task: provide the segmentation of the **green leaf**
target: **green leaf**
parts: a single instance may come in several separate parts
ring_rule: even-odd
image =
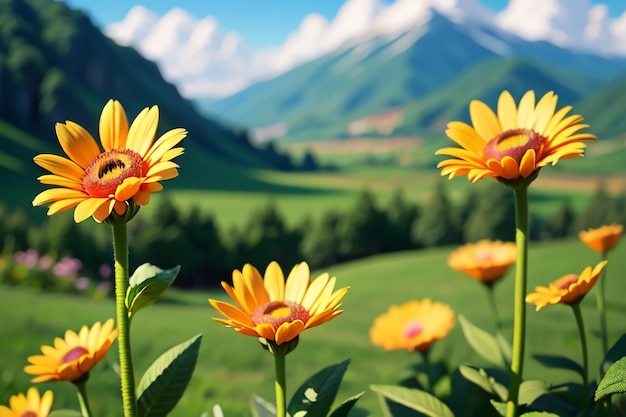
[[[393,415],[385,398],[381,393],[377,393],[377,398],[378,398],[381,409],[382,415],[381,417],[393,417]]]
[[[507,407],[505,402],[498,401],[494,400],[490,400],[491,404],[498,413],[499,414],[503,417],[505,417],[507,413]]]
[[[548,412],[544,412],[532,411],[534,412],[530,412],[522,414],[520,417],[559,417],[559,415],[557,414],[552,413]]]
[[[604,375],[611,366],[626,355],[626,333],[619,338],[616,342],[609,350],[606,354],[601,366],[601,375]]]
[[[137,389],[137,402],[140,417],[158,417],[165,416],[172,410],[183,394],[190,380],[196,364],[202,335],[197,335],[192,338],[170,349],[155,360],[142,377]]]
[[[343,377],[350,361],[350,359],[323,369],[314,375],[302,384],[294,394],[289,402],[287,409],[289,415],[296,417],[300,417],[304,415],[311,417],[326,416],[329,412],[338,390]]]
[[[382,385],[370,385],[371,389],[388,399],[411,409],[422,413],[430,417],[454,417],[454,415],[447,405],[434,396],[426,392],[420,390],[408,388],[400,386]]]
[[[488,362],[503,368],[506,368],[506,362],[504,358],[500,346],[500,341],[487,332],[470,323],[464,316],[460,315],[459,320],[465,337],[470,346],[473,348],[475,352]]]
[[[512,347],[508,340],[501,334],[499,332],[497,335],[497,340],[499,344],[500,350],[502,354],[504,360],[507,366],[505,367],[509,368],[509,364],[511,363],[512,355]]]
[[[531,404],[538,398],[550,392],[548,385],[546,382],[539,380],[524,380],[521,384],[519,390],[518,404]]]
[[[349,412],[353,407],[361,396],[365,393],[365,391],[347,399],[338,407],[331,413],[329,417],[347,417]]]
[[[608,395],[626,392],[626,356],[623,357],[608,368],[607,372],[601,380],[596,390],[594,400],[598,401]]]
[[[79,411],[70,409],[62,409],[60,410],[51,411],[48,417],[82,417],[82,415]]]
[[[544,366],[551,368],[557,368],[571,370],[577,373],[582,376],[584,372],[582,366],[575,361],[569,358],[563,356],[551,355],[533,355],[534,359]]]
[[[263,398],[259,396],[253,394],[251,397],[251,403],[252,413],[253,417],[276,417],[276,410],[275,405],[267,401]]]
[[[129,318],[139,310],[155,302],[171,285],[180,271],[180,266],[167,270],[163,270],[156,266],[146,263],[138,267],[129,279],[129,287],[126,294],[126,298],[125,302],[128,309]]]
[[[508,396],[508,389],[487,374],[485,370],[481,369],[478,370],[462,364],[459,368],[460,373],[464,378],[478,386],[488,393],[495,395],[501,400],[506,400]]]

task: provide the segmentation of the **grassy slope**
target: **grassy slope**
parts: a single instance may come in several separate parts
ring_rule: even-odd
[[[338,285],[351,287],[342,307],[346,312],[335,320],[303,334],[300,345],[288,358],[287,365],[291,383],[289,392],[315,370],[348,358],[353,359],[339,395],[340,399],[367,389],[370,383],[392,384],[408,374],[407,367],[420,362],[417,357],[403,352],[385,352],[370,345],[367,333],[373,319],[393,304],[427,297],[448,303],[458,312],[485,329],[494,329],[483,287],[449,268],[445,264],[448,248],[418,252],[408,252],[370,258],[333,267],[327,271],[338,277]],[[178,293],[173,291],[155,305],[137,315],[132,328],[135,364],[139,374],[164,350],[199,333],[204,337],[197,369],[188,391],[171,416],[197,416],[217,403],[223,404],[226,416],[248,416],[248,398],[251,393],[258,393],[269,400],[273,399],[272,377],[273,365],[271,357],[260,348],[254,338],[242,336],[209,320],[216,314],[205,300],[209,297],[224,297],[223,293]],[[72,297],[28,292],[20,289],[3,287],[0,292],[0,335],[0,367],[3,371],[0,381],[0,402],[5,404],[9,394],[28,388],[28,377],[20,371],[28,355],[37,353],[39,345],[49,343],[67,328],[77,329],[82,325],[112,317],[114,308],[111,301],[93,301]],[[526,377],[548,379],[553,382],[575,379],[575,375],[564,371],[549,374],[530,357],[534,354],[560,354],[577,361],[581,358],[573,314],[564,306],[549,307],[537,313],[528,306],[528,339]],[[599,257],[576,240],[532,247],[530,253],[529,289],[596,262]],[[618,278],[626,272],[625,246],[621,245],[611,254],[607,286],[609,319],[612,342],[626,330],[619,316],[626,306],[621,296],[626,289],[626,282]],[[89,386],[96,415],[112,415],[119,405],[115,375],[104,365],[93,371]],[[452,366],[466,363],[486,365],[467,348],[458,325],[447,339],[433,346],[432,361],[444,360]],[[582,302],[592,355],[591,374],[597,369],[599,342],[594,335],[599,329],[594,297],[590,296]],[[510,338],[512,323],[510,302],[513,286],[512,271],[496,289],[499,309],[505,325],[504,334]],[[71,384],[44,384],[39,387],[54,389],[57,396],[55,408],[77,406]],[[368,391],[359,404],[376,416],[378,408],[376,397]],[[108,362],[116,361],[116,351],[108,354]]]

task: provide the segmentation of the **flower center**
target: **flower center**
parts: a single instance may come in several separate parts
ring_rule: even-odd
[[[492,253],[488,250],[477,250],[475,254],[475,260],[478,262],[484,262],[489,261],[493,259],[493,257]]]
[[[578,279],[578,275],[576,274],[570,274],[563,277],[557,282],[555,284],[556,287],[561,290],[567,290],[571,284],[575,283]]]
[[[486,160],[492,159],[501,160],[506,156],[514,158],[518,164],[521,162],[522,158],[529,149],[533,149],[537,154],[545,141],[545,137],[534,131],[529,129],[512,129],[498,135],[487,143],[483,151],[483,155]]]
[[[29,410],[25,411],[19,416],[22,417],[38,417],[38,416],[37,412]]]
[[[263,323],[271,323],[275,330],[284,323],[292,322],[296,320],[300,320],[305,323],[307,322],[310,316],[307,310],[299,304],[289,301],[273,301],[256,308],[252,315],[252,320],[255,325]]]
[[[132,150],[126,149],[112,149],[101,154],[95,159],[91,163],[87,168],[83,181],[83,186],[86,192],[92,197],[107,197],[114,194],[117,188],[126,178],[133,177],[141,177],[143,173],[143,160],[141,156]]]
[[[411,320],[404,325],[403,332],[404,337],[408,339],[412,338],[418,335],[423,331],[424,327],[424,326],[420,321],[416,320]]]
[[[67,352],[61,359],[61,363],[63,364],[75,361],[76,360],[82,356],[88,353],[88,350],[82,347],[75,347]]]

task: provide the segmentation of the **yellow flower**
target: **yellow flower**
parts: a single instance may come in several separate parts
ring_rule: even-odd
[[[580,240],[593,250],[602,254],[606,253],[616,246],[619,242],[623,231],[623,226],[618,224],[612,224],[599,227],[600,228],[594,228],[579,232],[579,236]]]
[[[54,346],[42,345],[41,350],[43,355],[30,356],[28,360],[31,364],[23,368],[26,373],[37,376],[31,381],[35,382],[58,381],[74,381],[79,379],[89,372],[106,354],[117,335],[117,330],[113,328],[114,323],[113,319],[109,319],[102,325],[98,321],[90,328],[83,326],[78,334],[71,330],[67,330],[64,338],[55,338]]]
[[[502,91],[497,104],[497,115],[484,102],[477,100],[472,101],[469,108],[472,125],[457,121],[450,122],[446,131],[447,135],[462,148],[442,148],[435,153],[454,157],[438,164],[437,168],[443,168],[441,174],[451,178],[466,174],[472,182],[488,177],[506,180],[526,179],[537,173],[543,167],[549,164],[555,165],[559,160],[583,155],[585,146],[583,142],[597,140],[595,136],[589,133],[577,133],[588,125],[580,124],[584,117],[577,115],[566,116],[573,107],[567,105],[556,112],[557,96],[551,92],[547,93],[535,105],[535,93],[529,90],[521,99],[518,106],[508,91]]]
[[[579,275],[575,274],[569,274],[564,276],[549,284],[549,287],[537,286],[534,293],[531,293],[526,296],[526,303],[535,303],[537,311],[547,305],[561,303],[569,305],[579,303],[591,289],[600,276],[602,271],[607,263],[607,261],[602,261],[592,269],[589,265]]]
[[[99,127],[102,149],[84,128],[74,122],[56,123],[55,130],[61,146],[69,159],[58,155],[44,154],[34,157],[35,163],[52,173],[37,178],[43,184],[59,186],[42,192],[33,199],[34,207],[50,203],[47,215],[52,215],[75,207],[74,218],[77,223],[91,216],[98,222],[104,221],[114,210],[119,215],[125,214],[128,204],[144,205],[149,202],[150,193],[161,191],[163,187],[159,181],[170,179],[178,175],[178,165],[171,160],[183,153],[183,148],[174,148],[187,134],[186,130],[181,128],[168,131],[155,142],[159,113],[158,107],[145,108],[129,126],[123,107],[118,101],[110,100],[102,111]]]
[[[421,301],[412,300],[398,306],[391,306],[388,311],[375,319],[369,332],[371,343],[387,350],[405,349],[410,352],[415,351],[426,352],[435,341],[445,338],[455,325],[454,312],[448,305],[440,302],[433,302],[428,298]]]
[[[47,390],[42,397],[39,392],[35,387],[28,388],[27,395],[19,394],[11,396],[9,400],[9,407],[4,406],[0,406],[0,417],[48,417],[53,401],[53,391]]]
[[[294,340],[303,331],[326,322],[344,312],[337,309],[349,288],[347,287],[334,291],[336,279],[325,273],[310,282],[310,273],[308,264],[304,262],[295,265],[285,281],[283,272],[278,264],[273,261],[268,265],[263,278],[255,267],[249,264],[244,265],[242,272],[234,270],[232,275],[233,283],[232,288],[227,282],[222,282],[223,287],[237,306],[210,298],[209,303],[227,319],[215,318],[212,319],[234,329],[241,334],[260,337],[279,345]]]
[[[512,242],[504,242],[499,240],[493,241],[485,239],[477,242],[464,245],[454,250],[448,257],[447,261],[449,266],[458,271],[463,272],[476,280],[487,283],[494,282],[502,278],[510,266],[514,264],[516,260],[516,244]]]

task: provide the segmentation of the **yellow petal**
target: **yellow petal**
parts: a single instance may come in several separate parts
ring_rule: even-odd
[[[280,345],[283,343],[288,342],[292,340],[300,334],[304,329],[304,323],[300,320],[296,320],[292,322],[286,322],[280,325],[276,331],[275,338],[276,344]]]
[[[109,100],[102,111],[99,126],[100,137],[104,150],[118,149],[122,149],[126,148],[126,142],[128,134],[128,123],[126,115],[122,106],[118,100]]]
[[[84,200],[76,206],[74,213],[74,219],[76,223],[79,223],[91,216],[102,206],[108,203],[110,199],[108,198],[89,198]]]
[[[61,146],[65,153],[75,162],[83,168],[86,169],[91,163],[101,152],[99,147],[93,137],[81,126],[67,120],[66,124],[58,123],[54,127]]]
[[[542,135],[545,129],[554,115],[558,99],[558,96],[552,92],[548,92],[538,102],[534,112],[534,120],[531,120],[531,128]]]
[[[272,261],[266,269],[264,277],[264,285],[267,293],[269,297],[270,301],[284,301],[285,289],[285,285],[284,276],[282,270],[276,261]]]
[[[481,137],[474,128],[466,124],[466,123],[454,121],[449,123],[446,131],[444,133],[463,148],[477,155],[482,156],[483,150],[486,144],[489,139]]]
[[[158,106],[154,106],[149,109],[146,108],[135,118],[130,127],[126,144],[126,148],[133,150],[145,159],[145,157],[153,143],[156,133],[159,116]]]
[[[151,165],[156,162],[159,161],[164,154],[175,146],[187,136],[187,130],[180,128],[176,129],[173,129],[167,132],[158,139],[151,148],[147,154],[144,159]]]
[[[70,160],[57,155],[47,154],[41,154],[33,158],[34,162],[38,165],[54,174],[74,180],[77,182],[81,182],[85,172],[78,164]]]
[[[114,199],[109,199],[108,203],[103,204],[96,209],[92,215],[95,221],[101,223],[107,219],[112,212],[116,202]]]
[[[523,178],[527,178],[534,172],[536,168],[535,161],[536,155],[534,149],[529,149],[524,155],[520,163],[519,169],[519,173]]]
[[[301,304],[307,311],[311,311],[313,306],[317,301],[324,290],[330,279],[329,273],[324,273],[318,277],[311,283]]]
[[[307,262],[302,262],[294,267],[287,278],[285,290],[285,301],[292,301],[296,303],[301,304],[309,286],[310,272]]]
[[[482,138],[488,141],[503,132],[499,121],[497,117],[490,107],[483,102],[478,100],[473,100],[470,104],[470,117],[475,130]]]
[[[82,182],[78,182],[74,179],[52,174],[47,174],[41,176],[37,178],[42,184],[50,185],[54,185],[66,188],[83,191]]]
[[[71,189],[63,188],[54,188],[45,190],[36,196],[32,203],[34,207],[52,202],[69,199],[83,199],[87,197],[87,194],[81,191]]]
[[[116,188],[115,193],[115,199],[119,201],[125,201],[129,200],[139,191],[140,187],[143,182],[143,178],[132,177],[128,177]]]
[[[251,319],[249,315],[232,305],[218,300],[210,299],[209,301],[212,306],[223,315],[233,321],[249,326],[255,326]]]
[[[511,94],[507,91],[503,91],[500,95],[498,100],[497,109],[498,117],[503,132],[504,131],[510,130],[518,128],[517,122],[518,124],[517,108],[514,100]]]
[[[520,101],[518,109],[518,128],[531,128],[529,124],[533,116],[533,112],[535,107],[535,96],[534,91],[531,90],[526,92]]]

